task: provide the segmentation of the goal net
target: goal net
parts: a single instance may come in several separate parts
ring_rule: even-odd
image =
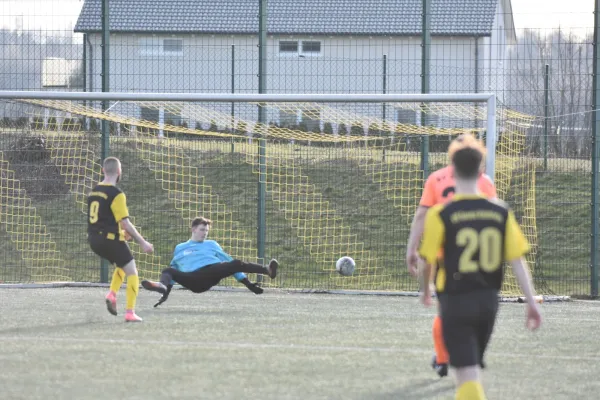
[[[1,126],[0,153],[0,237],[3,249],[0,282],[99,282],[99,260],[88,248],[86,240],[85,199],[93,185],[101,180],[102,154],[120,157],[124,170],[121,186],[125,192],[134,224],[156,248],[152,256],[141,253],[137,244],[131,243],[142,278],[156,279],[169,262],[175,245],[188,239],[191,218],[202,215],[214,221],[210,234],[232,257],[261,262],[275,256],[282,266],[280,275],[273,281],[266,279],[262,285],[293,289],[320,290],[417,291],[417,282],[407,274],[404,259],[410,225],[419,201],[426,174],[448,164],[447,146],[455,136],[468,131],[484,139],[488,148],[487,171],[493,174],[499,196],[511,204],[533,249],[527,258],[536,278],[536,228],[534,167],[525,155],[525,136],[532,117],[495,105],[489,96],[427,95],[374,95],[370,96],[250,95],[181,95],[179,99],[157,94],[111,93],[104,111],[98,94],[48,93],[3,99],[0,93]],[[354,275],[345,278],[335,273],[335,260],[346,255],[357,261]],[[503,294],[519,295],[519,289],[509,269]],[[224,285],[236,285],[231,278]]]

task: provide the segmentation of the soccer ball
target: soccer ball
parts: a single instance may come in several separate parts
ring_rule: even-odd
[[[344,276],[349,276],[353,274],[356,265],[354,260],[350,257],[349,256],[346,256],[339,258],[336,263],[336,271],[340,274]]]

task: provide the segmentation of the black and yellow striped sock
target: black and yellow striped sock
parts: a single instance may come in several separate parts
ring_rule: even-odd
[[[110,286],[110,290],[115,294],[117,294],[120,289],[125,277],[125,274],[122,268],[115,268],[112,278]]]
[[[136,275],[131,275],[127,277],[126,301],[126,311],[133,311],[135,307],[139,288],[139,277]]]
[[[458,388],[456,392],[455,400],[486,400],[485,394],[482,386],[480,382],[476,381],[467,381]]]

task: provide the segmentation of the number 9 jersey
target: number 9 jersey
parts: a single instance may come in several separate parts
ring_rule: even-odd
[[[94,234],[99,235],[111,240],[115,240],[125,241],[125,236],[121,228],[119,222],[124,219],[129,217],[125,194],[117,187],[113,185],[100,183],[94,187],[92,191],[88,196],[88,234]]]
[[[485,289],[501,290],[504,274],[503,266],[505,261],[511,261],[519,258],[529,252],[529,245],[507,204],[499,200],[490,200],[478,195],[455,195],[449,203],[437,205],[429,209],[426,216],[423,238],[419,251],[420,255],[430,264],[434,264],[438,259],[439,251],[443,249],[443,259],[439,266],[435,284],[437,293],[460,294]]]

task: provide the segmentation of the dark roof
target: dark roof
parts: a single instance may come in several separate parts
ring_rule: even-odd
[[[357,35],[418,35],[421,31],[422,0],[268,0],[268,34]],[[110,30],[114,32],[190,33],[256,34],[258,30],[258,0],[110,0]],[[498,0],[432,0],[432,35],[490,36]],[[101,28],[101,0],[85,0],[74,32],[99,32]]]

